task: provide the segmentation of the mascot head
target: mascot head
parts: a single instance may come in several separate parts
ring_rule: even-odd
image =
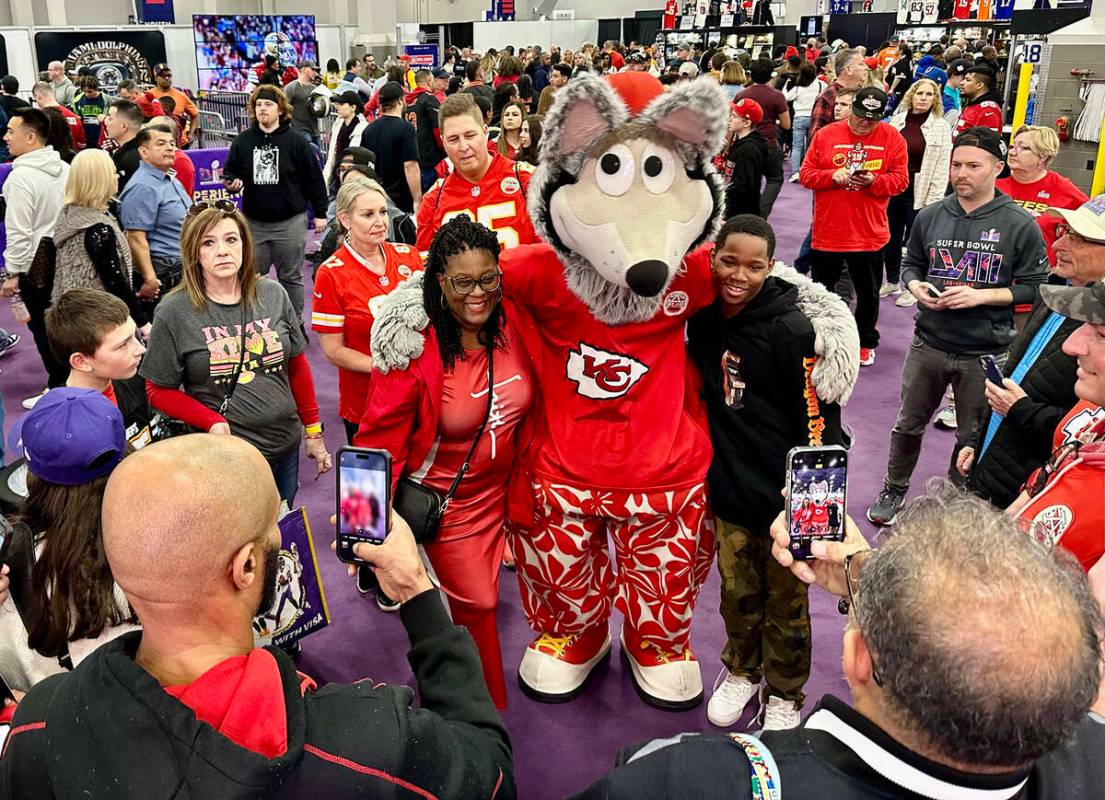
[[[531,184],[528,204],[538,233],[555,248],[564,264],[568,287],[606,324],[620,324],[652,318],[687,252],[715,234],[723,211],[721,186],[709,163],[724,143],[729,105],[718,84],[705,80],[683,83],[666,92],[658,80],[645,72],[617,73],[604,80],[586,73],[574,78],[559,91],[547,117],[540,146],[540,165]]]

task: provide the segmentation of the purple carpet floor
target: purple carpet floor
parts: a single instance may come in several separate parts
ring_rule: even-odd
[[[656,710],[638,700],[616,644],[607,665],[600,666],[583,695],[567,705],[542,705],[527,699],[517,687],[515,676],[522,652],[532,635],[522,616],[515,575],[504,570],[501,576],[499,624],[510,696],[504,719],[512,739],[519,796],[528,799],[560,798],[579,790],[608,770],[618,749],[631,742],[689,731],[715,731],[706,718],[705,703],[690,712],[673,713]],[[351,681],[363,678],[414,685],[406,659],[407,642],[397,615],[381,613],[374,603],[359,594],[327,547],[333,531],[327,520],[335,501],[333,473],[314,483],[312,462],[302,459],[302,484],[296,503],[307,506],[321,564],[332,625],[304,640],[300,668],[322,682]],[[863,512],[881,488],[889,438],[899,399],[900,371],[912,329],[912,309],[895,308],[892,297],[882,300],[880,326],[882,341],[875,366],[862,369],[857,387],[843,415],[857,438],[850,457],[849,510],[869,536],[874,533]],[[849,697],[840,669],[843,619],[836,611],[836,601],[816,589],[810,593],[814,653],[806,709],[827,693]],[[24,336],[24,341],[0,362],[0,390],[3,396],[5,434],[23,411],[19,401],[42,390],[45,375],[27,328],[12,321],[7,302],[0,305],[0,325]],[[707,696],[718,671],[725,634],[718,612],[719,580],[713,571],[698,601],[691,641],[702,666]],[[797,184],[785,183],[770,220],[779,238],[777,259],[792,264],[810,221],[810,194]],[[324,360],[315,336],[309,354],[331,451],[345,443],[338,415],[336,370]],[[930,427],[914,479],[915,494],[928,478],[946,471],[954,437]],[[755,700],[734,730],[745,730],[758,708]],[[621,620],[616,611],[611,621],[615,643]]]

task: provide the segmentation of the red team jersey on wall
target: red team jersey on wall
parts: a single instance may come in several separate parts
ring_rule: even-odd
[[[321,265],[315,280],[311,324],[314,331],[321,334],[344,334],[344,345],[362,353],[370,354],[371,329],[378,304],[384,296],[422,267],[421,259],[417,251],[407,245],[386,243],[382,246],[386,260],[385,274],[380,276],[370,271],[356,253],[345,244]],[[371,374],[339,369],[339,414],[343,419],[359,423],[363,415]]]
[[[417,248],[424,253],[428,251],[434,235],[441,225],[458,215],[463,213],[496,233],[503,248],[508,249],[523,244],[530,244],[538,240],[528,213],[525,199],[533,169],[530,165],[513,161],[496,152],[489,168],[478,185],[471,183],[455,171],[444,178],[438,180],[424,195],[417,217]]]
[[[1016,204],[1021,206],[1036,218],[1044,237],[1048,250],[1049,263],[1055,264],[1053,246],[1056,238],[1055,228],[1062,220],[1057,216],[1045,214],[1047,207],[1075,209],[1088,200],[1087,196],[1069,179],[1050,170],[1041,180],[1027,184],[1015,182],[1011,176],[997,180],[996,185],[998,189],[1011,197]]]
[[[610,327],[596,321],[583,303],[568,289],[560,261],[550,245],[540,244],[503,252],[500,264],[506,293],[531,311],[541,335],[541,408],[533,409],[545,422],[535,441],[534,473],[550,481],[601,491],[633,490],[646,492],[683,487],[703,480],[712,455],[707,432],[690,416],[686,401],[687,360],[683,332],[688,317],[712,301],[714,294],[706,246],[686,257],[682,269],[664,295],[660,311],[649,321]]]
[[[676,0],[667,0],[664,10],[662,25],[662,29],[667,30],[673,30],[676,25],[676,18],[678,14],[679,7]]]
[[[969,19],[971,15],[972,0],[955,0],[953,15],[955,19]]]
[[[1082,449],[1057,466],[1049,483],[1018,513],[1017,518],[1033,522],[1032,534],[1047,545],[1058,545],[1072,554],[1087,572],[1105,553],[1105,445],[1098,433],[1096,443],[1082,445]],[[1080,438],[1084,438],[1092,427],[1105,425],[1105,409],[1081,400],[1055,428],[1053,446],[1056,451]],[[1027,483],[1033,483],[1034,474]]]

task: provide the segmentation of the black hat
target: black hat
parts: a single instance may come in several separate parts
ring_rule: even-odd
[[[152,74],[155,76],[159,75],[163,72],[171,72],[171,69],[167,63],[158,63],[153,67]]]
[[[647,64],[647,58],[645,54],[638,51],[633,51],[626,58],[626,62],[641,64]]]
[[[956,148],[963,146],[973,146],[988,152],[1003,163],[1007,160],[1008,147],[1000,134],[991,128],[983,126],[975,126],[964,130],[958,134],[953,143],[953,153]],[[1005,177],[1008,173],[1007,165],[1003,170],[1000,177]]]
[[[345,104],[360,107],[362,103],[360,96],[357,91],[348,90],[344,92],[335,94],[331,98],[331,104]]]
[[[867,87],[857,91],[852,108],[852,113],[858,117],[869,120],[880,120],[885,114],[887,106],[887,94],[876,87]]]
[[[451,72],[442,68],[438,68],[432,71],[433,77],[437,79],[451,79],[453,76]]]
[[[949,65],[947,70],[949,77],[962,76],[966,74],[966,72],[972,68],[972,62],[966,59],[954,59]]]

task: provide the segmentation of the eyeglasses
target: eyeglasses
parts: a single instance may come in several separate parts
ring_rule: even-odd
[[[465,275],[457,276],[445,276],[455,293],[462,296],[470,295],[478,284],[485,293],[490,293],[499,289],[502,281],[502,273],[498,271],[481,276],[478,280]]]
[[[1073,243],[1085,243],[1089,240],[1076,232],[1068,223],[1058,223],[1055,227],[1055,239],[1057,240],[1068,236]]]
[[[223,198],[213,201],[202,201],[194,203],[189,209],[188,214],[190,216],[198,214],[209,209],[215,209],[226,215],[232,215],[237,212],[238,208],[234,202],[228,199]]]
[[[862,629],[856,596],[858,592],[859,578],[863,562],[872,551],[867,550],[847,555],[843,562],[847,598],[841,598],[838,602],[838,612],[846,616],[850,610],[854,612],[857,628]],[[868,647],[869,653],[872,663],[872,678],[877,686],[882,687],[882,681],[875,664],[873,655]]]

